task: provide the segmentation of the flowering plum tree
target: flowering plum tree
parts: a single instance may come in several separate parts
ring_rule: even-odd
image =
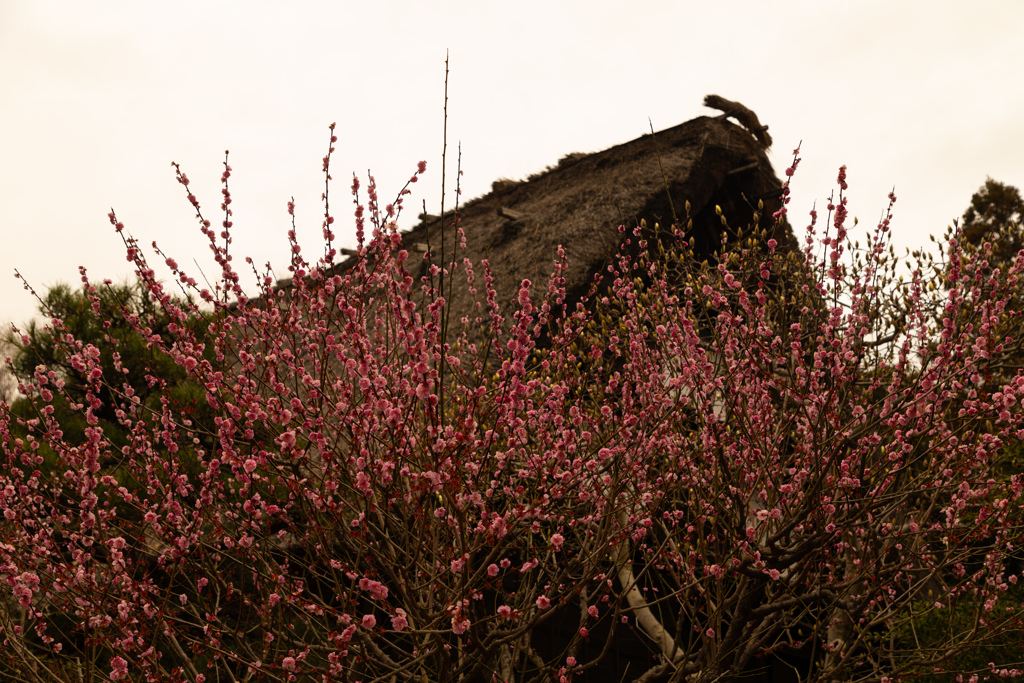
[[[204,307],[172,299],[112,213],[146,293],[171,322],[159,333],[139,316],[134,328],[162,360],[170,360],[203,387],[213,421],[197,425],[169,401],[140,402],[116,353],[104,367],[99,346],[76,339],[55,319],[52,334],[85,381],[83,398],[70,402],[87,423],[82,442],[68,443],[51,405],[68,386],[59,371],[39,365],[20,387],[38,409],[31,420],[0,412],[0,633],[4,679],[24,681],[583,681],[608,676],[609,652],[628,634],[650,644],[651,657],[625,677],[645,681],[708,681],[743,675],[786,655],[806,680],[893,680],[943,668],[957,652],[1020,629],[1021,480],[995,475],[992,460],[1022,433],[1019,376],[990,391],[982,380],[1008,340],[996,334],[1024,258],[998,281],[951,239],[949,265],[914,268],[905,282],[889,278],[888,217],[849,262],[844,171],[822,236],[813,217],[802,254],[783,254],[756,233],[727,245],[713,264],[693,262],[684,224],[662,232],[638,228],[587,301],[568,301],[561,281],[566,256],[556,253],[546,291],[525,280],[507,312],[492,286],[488,265],[448,259],[445,277],[480,291],[480,306],[446,327],[444,294],[410,277],[396,222],[403,198],[382,208],[371,177],[365,207],[353,180],[359,250],[346,269],[335,267],[334,220],[325,190],[324,256],[308,264],[291,230],[293,284],[278,291],[267,271],[258,298],[247,298],[229,257],[231,213],[225,161],[223,230],[218,235],[188,192],[223,274],[212,292],[166,259],[176,278]],[[96,416],[112,408],[125,437],[115,446]],[[1015,675],[1014,662],[996,662],[970,675]],[[193,316],[207,317],[206,341],[196,338]],[[899,321],[885,314],[894,300],[906,306]],[[151,370],[146,381],[159,390],[165,380]],[[42,449],[54,452],[57,465],[43,464]],[[949,288],[926,286],[940,273]]]

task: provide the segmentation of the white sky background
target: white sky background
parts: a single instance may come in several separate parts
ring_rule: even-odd
[[[498,177],[522,178],[575,151],[593,152],[647,133],[649,117],[658,130],[704,114],[702,96],[714,92],[753,108],[776,140],[772,158],[780,176],[801,139],[803,161],[795,179],[791,218],[799,231],[815,199],[823,209],[840,164],[849,165],[850,209],[865,229],[879,220],[893,185],[898,196],[894,226],[898,246],[922,247],[962,213],[987,176],[1024,188],[1024,2],[762,1],[679,2],[578,0],[305,2],[280,0],[143,2],[117,1],[0,0],[0,321],[23,322],[35,313],[35,303],[12,274],[16,267],[40,291],[59,281],[78,283],[77,266],[86,265],[93,280],[126,278],[132,271],[106,214],[112,208],[144,246],[154,241],[198,278],[194,257],[211,278],[218,272],[169,162],[180,162],[209,219],[218,225],[223,150],[231,150],[236,265],[247,255],[287,277],[287,199],[296,197],[300,237],[309,258],[320,254],[322,172],[330,122],[338,122],[332,207],[342,247],[354,244],[349,188],[351,173],[373,169],[384,199],[390,200],[423,158],[429,171],[409,199],[401,227],[412,227],[423,200],[435,212],[439,204],[445,50],[450,50],[448,179],[452,191],[457,144],[461,141],[464,199],[485,194]]]

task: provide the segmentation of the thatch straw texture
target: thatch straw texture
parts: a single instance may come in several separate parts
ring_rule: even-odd
[[[730,225],[747,229],[759,199],[764,202],[760,224],[786,248],[795,249],[795,241],[787,225],[773,229],[772,213],[778,209],[781,186],[762,145],[751,132],[723,117],[702,117],[593,154],[570,154],[555,166],[520,182],[504,180],[495,182],[491,193],[466,203],[454,214],[445,215],[445,262],[449,262],[455,242],[453,224],[456,218],[466,234],[467,250],[457,255],[469,257],[478,273],[481,260],[489,260],[500,302],[509,302],[524,279],[529,279],[540,293],[552,272],[558,246],[564,246],[570,263],[565,279],[570,301],[585,294],[598,271],[618,252],[622,242],[642,220],[667,226],[673,222],[673,212],[685,224],[687,201],[693,226],[687,237],[698,255],[709,256],[720,246],[723,227],[715,206],[720,206]],[[416,278],[424,275],[428,263],[441,264],[441,220],[432,216],[403,234],[402,246],[417,258],[426,244],[430,246],[430,259],[410,258],[411,275]],[[464,288],[454,288],[451,304],[453,314],[468,314],[473,303]]]

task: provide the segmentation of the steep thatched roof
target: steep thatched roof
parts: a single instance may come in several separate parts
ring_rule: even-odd
[[[492,192],[460,206],[456,217],[466,236],[467,249],[458,253],[459,262],[466,255],[480,274],[480,261],[489,260],[500,304],[510,302],[524,279],[531,280],[537,293],[543,292],[553,269],[559,244],[565,248],[569,264],[565,277],[570,303],[586,294],[594,278],[641,220],[666,226],[673,222],[673,214],[685,223],[687,201],[693,226],[686,237],[698,255],[709,257],[721,244],[723,226],[715,207],[720,207],[732,226],[747,228],[759,200],[764,203],[759,226],[773,235],[785,250],[797,247],[788,225],[774,228],[772,215],[781,205],[779,198],[782,185],[767,157],[765,145],[771,140],[752,111],[737,103],[710,95],[707,104],[727,111],[719,117],[701,117],[593,154],[574,153],[563,157],[558,164],[523,181],[499,180],[493,183]],[[402,245],[412,256],[406,264],[415,279],[424,276],[430,263],[441,264],[441,220],[435,216],[421,216],[420,222],[402,235]],[[475,300],[464,287],[454,287],[449,304],[455,319],[471,312]],[[450,262],[455,236],[455,213],[445,215],[445,262]],[[351,256],[334,267],[335,272],[347,271],[359,256]],[[748,128],[728,120],[731,115]]]
[[[761,142],[748,130],[722,117],[701,117],[594,154],[570,154],[554,166],[523,181],[496,180],[491,193],[460,206],[457,218],[466,235],[467,255],[476,267],[485,258],[491,265],[500,302],[508,302],[526,278],[542,289],[552,272],[558,246],[562,244],[570,261],[565,281],[570,297],[582,296],[606,261],[617,254],[625,236],[618,226],[635,227],[642,220],[669,226],[673,221],[673,208],[679,220],[685,221],[687,200],[693,225],[688,237],[697,254],[711,255],[720,244],[723,226],[715,208],[719,205],[731,224],[746,228],[760,199],[764,202],[760,227],[770,231],[782,185],[772,168]],[[436,217],[423,217],[420,223],[402,236],[403,247],[418,257],[429,246],[433,263],[440,263],[441,221]],[[450,303],[456,313],[468,312],[469,294],[458,287]],[[447,225],[445,250],[449,255],[454,244],[453,215],[444,217]],[[785,226],[774,235],[782,246],[796,247],[790,230]],[[415,278],[424,274],[429,260],[412,258],[409,262]]]

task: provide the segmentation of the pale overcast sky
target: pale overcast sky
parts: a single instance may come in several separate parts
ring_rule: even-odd
[[[287,275],[286,202],[294,195],[305,251],[319,254],[321,162],[332,120],[339,138],[333,168],[336,223],[346,245],[354,242],[348,191],[350,175],[373,169],[385,197],[392,197],[422,158],[429,164],[402,224],[410,228],[423,200],[433,210],[439,205],[445,51],[450,51],[449,178],[453,177],[456,144],[462,141],[464,197],[485,194],[496,177],[522,178],[574,151],[597,151],[660,128],[708,113],[700,103],[709,92],[740,101],[757,112],[775,139],[772,159],[780,175],[800,141],[804,160],[794,182],[793,221],[800,228],[815,199],[823,207],[840,164],[849,165],[851,211],[867,226],[878,220],[893,185],[899,198],[894,216],[898,244],[919,247],[959,216],[987,175],[1024,188],[1024,2],[866,0],[666,2],[585,0],[304,2],[300,0],[107,1],[0,0],[0,320],[25,321],[36,305],[13,277],[15,267],[41,290],[58,281],[77,282],[77,265],[85,265],[96,280],[130,274],[120,241],[106,219],[110,206],[145,246],[154,241],[195,273],[194,257],[210,275],[216,271],[169,162],[181,163],[210,219],[218,219],[222,152],[230,148],[235,216],[235,254],[274,263],[279,276]]]

